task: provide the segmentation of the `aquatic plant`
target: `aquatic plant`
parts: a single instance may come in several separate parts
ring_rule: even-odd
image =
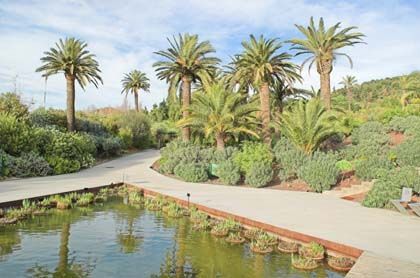
[[[355,263],[356,262],[352,259],[347,257],[334,257],[330,256],[327,261],[328,265],[332,268],[339,271],[347,271],[351,269]]]
[[[228,235],[229,231],[229,227],[227,226],[225,221],[221,221],[217,223],[217,224],[213,226],[211,230],[211,234],[212,234],[219,237],[223,237]]]
[[[299,243],[295,242],[280,240],[278,247],[278,250],[285,253],[294,253],[298,252],[299,248]]]
[[[273,248],[267,243],[269,242],[259,240],[257,239],[253,239],[250,245],[251,252],[252,251],[256,253],[260,253],[263,254],[272,252],[273,250]]]
[[[128,198],[128,203],[131,204],[141,204],[143,201],[143,199],[141,195],[136,191],[133,191],[129,193]]]
[[[259,242],[261,242],[270,246],[277,245],[278,239],[276,236],[268,234],[268,233],[264,231],[260,231],[256,237],[255,240]]]
[[[250,240],[252,240],[256,238],[262,231],[263,233],[263,231],[257,228],[251,228],[253,229],[249,229],[245,230],[244,235],[244,237]]]
[[[245,238],[242,236],[240,232],[232,232],[234,233],[229,233],[228,237],[227,235],[226,241],[230,243],[239,244],[245,242]]]
[[[170,217],[177,218],[181,217],[183,214],[183,208],[176,203],[177,202],[173,202],[169,204],[168,207],[167,215]]]
[[[308,246],[302,246],[299,250],[299,255],[303,256],[303,257],[311,259],[322,260],[324,257],[325,250],[323,246],[315,242],[311,242]]]
[[[320,265],[319,264],[316,260],[308,258],[298,255],[296,256],[292,254],[291,256],[292,266],[298,269],[309,270],[311,270],[316,268]]]
[[[94,199],[94,194],[92,193],[84,193],[79,195],[77,200],[76,203],[77,206],[82,206],[80,207],[86,206],[92,203],[93,203]],[[69,196],[68,198],[70,198]]]

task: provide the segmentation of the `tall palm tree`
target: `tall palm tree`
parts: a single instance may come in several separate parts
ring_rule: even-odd
[[[243,103],[246,96],[230,91],[220,82],[206,87],[205,91],[194,94],[192,104],[189,109],[190,114],[185,118],[181,119],[178,123],[179,126],[195,127],[203,131],[206,138],[215,138],[217,149],[223,150],[228,137],[237,137],[240,133],[244,133],[259,137],[252,128],[255,123],[254,113],[258,110],[254,103]]]
[[[166,50],[155,52],[155,54],[162,56],[166,60],[157,62],[154,65],[159,79],[164,80],[172,86],[178,87],[182,83],[182,109],[184,118],[188,117],[191,98],[191,84],[199,82],[206,85],[212,80],[217,68],[217,64],[221,61],[217,58],[209,55],[216,52],[209,41],[199,41],[198,35],[192,35],[188,34],[179,34],[178,39],[174,37],[172,41],[168,39],[170,47]],[[185,126],[182,130],[182,137],[184,141],[189,141],[190,137],[190,128]]]
[[[309,26],[305,28],[304,26],[299,25],[295,25],[298,29],[305,37],[305,39],[293,39],[289,41],[293,44],[292,49],[298,50],[295,56],[309,54],[310,56],[302,62],[302,67],[309,62],[308,70],[310,71],[314,63],[320,76],[321,97],[327,109],[331,109],[331,100],[330,75],[333,69],[333,61],[339,56],[343,56],[347,58],[352,67],[352,60],[347,54],[337,51],[340,49],[347,46],[352,46],[361,42],[362,44],[364,35],[359,32],[350,32],[353,30],[358,28],[353,26],[339,30],[341,24],[340,22],[328,28],[326,28],[322,17],[320,18],[318,26],[316,27],[312,16],[311,18]]]
[[[348,103],[348,110],[351,111],[351,107],[353,99],[353,89],[357,84],[357,80],[355,76],[352,76],[348,75],[344,77],[343,76],[342,80],[339,84],[343,85],[345,90],[346,90]]]
[[[122,80],[123,89],[121,93],[126,93],[126,97],[130,92],[134,95],[135,103],[135,108],[138,113],[140,109],[139,106],[139,101],[138,94],[140,90],[144,90],[144,91],[148,92],[150,88],[150,84],[149,80],[146,75],[146,74],[138,70],[133,70],[129,73],[124,75],[124,77]]]
[[[99,83],[104,84],[99,74],[100,72],[99,65],[95,58],[95,55],[90,53],[87,49],[87,43],[74,38],[67,38],[63,40],[61,38],[57,44],[48,51],[44,52],[45,56],[40,59],[43,64],[42,66],[36,69],[36,72],[43,72],[42,76],[47,79],[49,76],[63,72],[67,83],[67,127],[69,131],[74,131],[75,127],[75,81],[76,79],[83,91],[90,82],[97,88]]]
[[[332,112],[327,110],[318,99],[313,99],[307,102],[301,101],[289,110],[284,112],[280,120],[280,127],[284,135],[297,147],[306,153],[309,154],[315,151],[324,140],[333,134],[337,132],[337,117]]]
[[[298,66],[290,62],[291,55],[285,52],[279,53],[282,44],[276,39],[265,39],[262,35],[257,39],[251,34],[250,41],[242,41],[243,52],[235,57],[231,64],[235,70],[233,75],[235,80],[243,80],[249,78],[254,89],[259,92],[260,100],[260,115],[262,120],[263,132],[263,138],[266,143],[270,143],[271,139],[270,128],[270,87],[276,81],[282,82],[290,85],[301,78],[298,72]]]

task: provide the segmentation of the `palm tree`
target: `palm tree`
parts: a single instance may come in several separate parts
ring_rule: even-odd
[[[235,80],[241,81],[245,79],[249,79],[255,91],[259,91],[260,99],[260,115],[262,120],[263,132],[263,138],[266,143],[270,143],[271,139],[270,128],[270,87],[276,81],[282,82],[291,85],[296,81],[300,81],[301,78],[297,71],[298,66],[289,61],[291,55],[285,52],[279,53],[278,52],[282,45],[277,39],[265,39],[262,35],[257,39],[251,34],[249,43],[245,41],[241,43],[245,51],[235,57],[231,64],[235,70],[233,74]]]
[[[348,75],[344,77],[343,77],[341,82],[339,84],[343,85],[347,93],[348,106],[348,110],[351,111],[351,107],[353,98],[353,91],[352,93],[353,88],[357,85],[357,81],[356,77]]]
[[[206,85],[212,80],[217,68],[217,65],[220,61],[217,57],[207,56],[215,52],[209,41],[199,41],[198,35],[191,35],[187,34],[179,35],[178,40],[174,36],[173,41],[168,39],[170,46],[167,50],[155,52],[166,60],[157,62],[153,65],[156,69],[157,75],[159,79],[164,80],[172,86],[178,87],[182,82],[182,109],[184,118],[188,117],[191,98],[191,84],[199,82]],[[182,137],[184,141],[189,141],[190,137],[190,128],[185,126],[182,130]]]
[[[259,137],[251,128],[255,123],[254,113],[258,110],[253,103],[243,103],[246,96],[230,91],[220,81],[207,87],[204,91],[194,94],[192,104],[189,109],[190,114],[185,118],[181,119],[178,123],[179,126],[195,127],[203,131],[206,138],[215,138],[217,149],[223,150],[228,137],[232,137],[236,138],[240,133],[244,133]]]
[[[333,69],[333,61],[339,56],[343,56],[347,58],[352,68],[352,60],[347,54],[340,52],[336,52],[340,49],[347,46],[352,46],[358,43],[362,43],[364,35],[359,32],[350,32],[353,30],[358,28],[356,26],[349,27],[339,30],[340,26],[340,22],[326,29],[322,16],[320,19],[318,26],[315,26],[313,17],[311,17],[309,26],[306,28],[300,25],[295,25],[298,29],[305,37],[305,39],[293,39],[289,41],[293,44],[292,49],[298,50],[295,56],[308,54],[311,56],[303,61],[302,67],[309,62],[308,70],[310,71],[314,63],[316,64],[317,71],[320,76],[321,97],[327,109],[331,109],[331,100],[330,75]]]
[[[276,112],[280,114],[283,113],[284,108],[286,99],[287,100],[295,100],[304,99],[309,97],[312,96],[311,92],[307,90],[302,89],[294,88],[289,85],[282,82],[276,81],[270,88],[270,90],[273,95],[273,101],[272,105],[276,108],[275,111]]]
[[[121,93],[126,93],[126,97],[130,91],[133,95],[134,93],[135,104],[135,108],[138,113],[139,111],[139,104],[138,93],[141,89],[147,92],[149,91],[150,87],[149,79],[147,78],[146,74],[138,70],[134,70],[129,73],[124,75],[124,77],[122,80],[123,89]]]
[[[294,106],[289,110],[284,112],[280,120],[280,127],[284,135],[297,147],[306,153],[310,154],[315,151],[324,140],[336,132],[336,124],[337,118],[332,113],[326,109],[318,99],[313,99],[307,102],[301,101],[295,106]]]
[[[60,39],[56,46],[48,51],[44,52],[45,56],[40,59],[43,64],[42,66],[36,69],[36,72],[43,72],[42,76],[47,79],[49,76],[63,72],[67,82],[67,127],[69,131],[74,131],[75,127],[75,79],[83,90],[91,82],[97,89],[99,83],[104,84],[99,74],[100,73],[99,64],[95,59],[95,55],[90,53],[87,49],[87,43],[74,38],[67,38],[64,40]]]

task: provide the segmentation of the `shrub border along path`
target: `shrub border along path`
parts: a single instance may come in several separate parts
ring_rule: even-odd
[[[413,216],[405,216],[396,212],[380,209],[366,208],[357,203],[315,193],[299,192],[249,188],[230,186],[188,183],[161,175],[148,167],[159,157],[159,152],[155,150],[148,150],[104,163],[78,173],[46,177],[4,181],[0,183],[0,203],[8,202],[64,192],[96,187],[100,185],[123,182],[151,191],[186,201],[186,192],[191,193],[191,202],[207,208],[219,211],[271,227],[284,232],[288,231],[308,236],[308,240],[314,239],[323,240],[326,246],[329,242],[350,248],[339,252],[353,256],[357,255],[357,250],[361,250],[381,256],[414,263],[413,265],[420,264],[418,253],[420,249],[420,239],[418,235],[420,228],[420,218]]]

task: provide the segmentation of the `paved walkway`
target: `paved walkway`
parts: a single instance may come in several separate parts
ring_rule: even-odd
[[[117,182],[125,181],[168,195],[186,200],[186,192],[191,193],[191,201],[208,207],[217,209],[283,228],[351,246],[383,256],[420,264],[420,218],[412,216],[405,216],[395,212],[386,210],[365,208],[356,203],[339,199],[334,197],[313,193],[235,187],[204,184],[196,184],[184,182],[163,176],[148,168],[159,157],[159,151],[149,150],[120,158],[74,174],[0,182],[0,202],[3,202],[92,187]]]

